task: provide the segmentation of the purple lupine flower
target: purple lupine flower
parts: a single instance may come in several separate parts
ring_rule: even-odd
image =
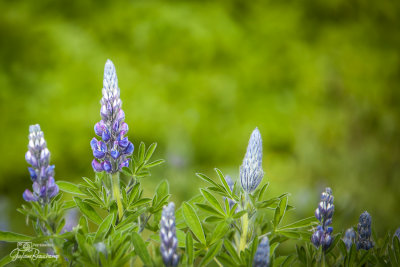
[[[27,167],[33,184],[33,192],[28,189],[27,188],[23,194],[24,201],[38,201],[43,205],[50,202],[50,200],[58,194],[59,189],[54,180],[54,165],[49,165],[50,157],[50,153],[47,147],[43,132],[41,131],[40,126],[38,124],[29,126],[29,137],[28,150],[25,155],[25,160],[33,167]]]
[[[255,128],[251,135],[243,162],[240,168],[240,179],[242,187],[247,193],[252,193],[258,186],[263,178],[264,174],[262,167],[262,142],[261,135],[258,129],[259,128]]]
[[[348,251],[351,247],[354,242],[355,244],[356,234],[353,228],[348,228],[350,229],[347,229],[344,236],[343,241],[345,244]]]
[[[100,140],[93,138],[90,143],[95,159],[93,159],[92,164],[94,171],[98,172],[105,171],[109,173],[115,173],[119,171],[124,167],[129,167],[129,161],[128,157],[133,153],[134,147],[125,135],[128,131],[128,125],[124,122],[125,116],[124,112],[121,108],[122,103],[120,99],[120,90],[118,86],[118,81],[115,68],[113,64],[110,60],[107,60],[104,70],[104,74],[101,104],[100,114],[102,119],[101,121],[95,124],[94,129],[95,134],[102,139]]]
[[[177,253],[177,249],[178,241],[176,236],[175,219],[175,206],[173,201],[166,206],[164,206],[162,213],[161,221],[160,234],[161,245],[160,246],[160,250],[165,267],[173,267],[177,266],[179,261],[179,257]]]
[[[371,240],[370,241],[371,233],[371,227],[372,219],[370,215],[367,211],[365,211],[359,216],[358,230],[357,249],[369,250],[370,249],[374,246]]]
[[[78,210],[76,209],[71,209],[67,211],[65,218],[65,224],[62,230],[61,229],[61,233],[70,232],[74,229],[73,228],[77,226],[78,222]]]
[[[318,207],[315,212],[315,217],[320,221],[320,225],[318,226],[316,230],[311,237],[311,241],[317,248],[321,245],[324,251],[329,248],[333,240],[331,235],[333,228],[329,226],[332,222],[332,219],[334,211],[334,207],[333,202],[334,198],[332,194],[332,190],[330,188],[326,188],[324,192],[321,195],[321,199],[319,203]]]
[[[396,229],[398,230],[396,230],[394,235],[393,238],[397,237],[399,240],[400,242],[400,227],[398,228]]]
[[[258,246],[253,260],[253,267],[268,267],[270,262],[269,255],[270,249],[269,245],[269,241],[268,237],[265,236],[261,241]]]

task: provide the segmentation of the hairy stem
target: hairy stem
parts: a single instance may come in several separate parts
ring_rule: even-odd
[[[117,172],[111,175],[111,176],[113,192],[113,196],[117,203],[118,213],[118,217],[120,222],[122,219],[123,213],[123,209],[121,199],[120,189],[119,172]]]

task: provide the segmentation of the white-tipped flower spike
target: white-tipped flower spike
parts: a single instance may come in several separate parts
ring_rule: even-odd
[[[33,192],[27,189],[23,194],[24,201],[36,201],[43,205],[49,203],[51,199],[57,195],[59,191],[59,189],[54,180],[54,165],[49,165],[50,157],[50,153],[47,147],[43,132],[38,124],[29,126],[29,135],[28,150],[25,155],[25,159],[32,167],[28,168],[33,184]]]
[[[269,257],[269,249],[270,251],[269,241],[268,237],[264,237],[258,246],[253,261],[253,267],[268,267],[269,265],[270,260]]]
[[[120,97],[120,90],[118,86],[118,81],[114,65],[111,60],[107,60],[104,70],[104,74],[101,104],[100,114],[102,119],[101,121],[95,124],[94,131],[102,140],[92,139],[90,143],[95,158],[92,162],[93,169],[97,172],[105,171],[112,174],[118,172],[124,167],[128,167],[129,163],[128,157],[133,153],[134,147],[125,135],[128,133],[128,126],[125,121],[124,123],[125,115],[121,107],[122,103]]]
[[[255,128],[251,135],[245,156],[243,160],[243,164],[240,168],[240,179],[242,188],[248,193],[252,193],[256,189],[260,183],[263,177],[264,173],[262,167],[262,140],[261,135],[258,129],[259,128]]]
[[[173,267],[177,266],[179,261],[179,257],[177,253],[177,249],[178,241],[176,236],[175,219],[175,206],[173,201],[166,206],[164,206],[162,213],[161,221],[160,234],[161,245],[160,246],[160,250],[164,263],[166,267]]]

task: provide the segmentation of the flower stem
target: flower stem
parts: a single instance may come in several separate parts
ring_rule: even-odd
[[[120,185],[119,172],[117,172],[111,175],[113,192],[113,196],[117,203],[119,221],[121,221],[123,214],[123,209],[121,199],[120,189]]]

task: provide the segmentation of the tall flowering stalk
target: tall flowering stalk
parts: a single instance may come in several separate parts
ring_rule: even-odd
[[[368,250],[372,248],[373,244],[371,240],[370,241],[371,231],[371,227],[372,219],[370,215],[366,210],[365,212],[360,215],[359,220],[358,227],[358,231],[357,250],[361,249]]]
[[[240,179],[242,187],[246,193],[251,193],[257,188],[261,181],[263,177],[264,173],[262,167],[262,140],[261,135],[258,129],[259,128],[255,128],[251,135],[243,162],[240,168]]]
[[[162,257],[164,263],[166,267],[173,267],[177,266],[179,261],[179,257],[177,253],[177,249],[178,241],[176,236],[175,215],[175,206],[173,201],[166,206],[164,206],[162,213],[161,221],[160,236],[161,241],[160,250]]]
[[[52,198],[58,195],[59,189],[54,180],[54,165],[50,165],[50,153],[47,147],[43,132],[38,124],[29,126],[29,137],[28,150],[25,155],[25,160],[32,166],[28,168],[33,185],[33,192],[27,189],[23,192],[23,197],[25,201],[36,201],[43,205],[48,204]]]
[[[257,248],[253,261],[253,267],[268,267],[270,262],[270,256],[269,254],[270,250],[269,241],[268,237],[264,237],[261,241]]]
[[[317,248],[321,246],[324,251],[329,248],[333,240],[331,236],[333,229],[330,225],[332,223],[332,219],[334,211],[334,206],[333,204],[334,198],[332,194],[332,190],[330,188],[326,188],[325,191],[321,195],[321,199],[319,203],[318,207],[315,212],[315,217],[320,221],[320,225],[318,226],[316,230],[311,237],[311,241]]]
[[[132,143],[125,136],[128,131],[128,125],[124,122],[125,116],[124,112],[121,107],[122,103],[120,99],[120,90],[118,86],[118,81],[114,65],[111,60],[107,60],[104,70],[104,74],[101,104],[100,113],[102,120],[95,124],[94,131],[101,139],[93,138],[90,143],[95,158],[92,162],[93,169],[97,172],[106,171],[111,177],[112,181],[114,198],[117,202],[119,217],[121,220],[123,214],[122,205],[120,198],[119,177],[119,172],[124,167],[129,167],[129,156],[133,153],[134,147]]]

